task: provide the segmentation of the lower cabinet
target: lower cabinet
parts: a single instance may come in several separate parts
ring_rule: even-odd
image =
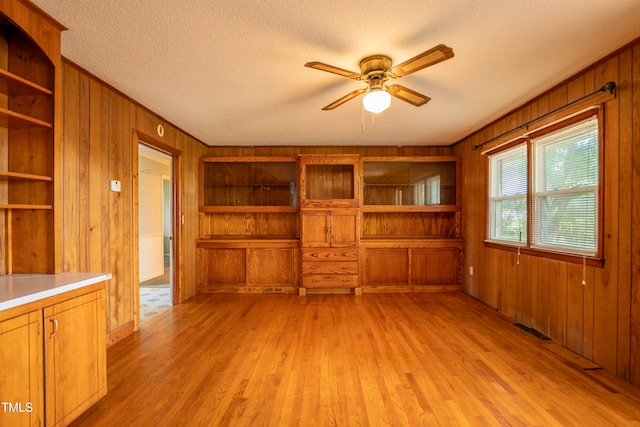
[[[94,292],[44,308],[45,333],[46,411],[47,426],[66,426],[106,394],[106,325],[104,292]]]
[[[299,239],[284,239],[276,240],[264,239],[252,240],[248,239],[238,240],[221,240],[201,240],[196,243],[197,251],[197,286],[198,292],[225,292],[256,293],[265,292],[294,293],[298,292],[299,272]]]
[[[0,425],[18,427],[25,426],[43,426],[44,414],[44,395],[42,321],[42,310],[37,310],[0,322],[0,398],[1,402],[0,413]]]
[[[364,239],[361,242],[361,249],[363,285],[362,292],[459,292],[463,290],[463,271],[464,261],[463,239]]]
[[[0,321],[0,422],[0,426],[66,426],[107,393],[105,290],[102,284],[102,289],[86,292],[76,291],[67,299],[62,295],[49,303],[29,303],[28,312]]]

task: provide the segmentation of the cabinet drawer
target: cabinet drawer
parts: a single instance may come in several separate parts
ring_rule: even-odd
[[[302,261],[357,261],[359,256],[359,252],[357,248],[341,248],[337,249],[333,248],[318,248],[314,249],[302,249]]]
[[[303,275],[303,287],[358,287],[358,275]]]
[[[336,261],[314,262],[306,261],[302,263],[302,274],[331,274],[329,275],[337,274],[358,274],[359,270],[359,263],[356,261],[340,262]]]

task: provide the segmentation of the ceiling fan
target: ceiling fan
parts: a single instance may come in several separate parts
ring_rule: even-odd
[[[365,109],[375,113],[383,111],[390,106],[392,96],[418,107],[427,103],[431,98],[398,84],[386,85],[387,80],[400,78],[453,57],[453,50],[445,45],[440,44],[396,66],[392,66],[392,61],[389,57],[382,55],[375,55],[364,58],[360,63],[360,73],[347,70],[320,62],[308,62],[304,66],[328,72],[352,79],[368,83],[368,87],[356,90],[325,106],[322,110],[331,110],[360,95],[366,93],[363,103]]]

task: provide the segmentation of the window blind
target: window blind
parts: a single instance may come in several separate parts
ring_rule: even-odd
[[[527,243],[527,144],[523,143],[519,145],[490,156],[489,164],[490,174],[489,207],[489,219],[487,223],[488,229],[487,234],[488,240],[493,241],[522,244]]]
[[[597,115],[557,131],[532,140],[533,147],[532,152],[532,225],[531,246],[540,248],[584,255],[596,255],[598,246],[598,228],[599,144]]]

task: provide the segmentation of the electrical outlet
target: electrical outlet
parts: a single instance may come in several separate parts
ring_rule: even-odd
[[[470,276],[473,276],[474,272],[473,270],[473,266],[470,266],[470,268],[469,272]]]

